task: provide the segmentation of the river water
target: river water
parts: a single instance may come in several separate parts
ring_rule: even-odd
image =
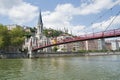
[[[91,56],[83,57],[64,57],[48,58],[30,59],[0,59],[0,80],[120,80],[120,55],[114,55],[110,56],[95,56],[89,57]]]

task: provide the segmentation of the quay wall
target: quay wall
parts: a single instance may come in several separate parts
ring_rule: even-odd
[[[88,53],[84,55],[86,56],[99,56],[112,55],[120,55],[120,52],[96,52],[92,53]]]
[[[113,55],[120,55],[120,52],[96,52],[92,53],[88,52],[90,53],[86,53],[72,52],[56,52],[58,53],[54,52],[48,52],[50,53],[46,52],[41,52],[37,53],[33,53],[32,55],[32,58],[36,58],[47,57],[61,57],[74,56],[100,56]],[[11,59],[18,58],[29,58],[29,54],[28,56],[27,53],[0,53],[0,59],[4,59],[11,58]]]
[[[27,54],[25,53],[0,53],[0,59],[6,59],[11,58],[9,59],[20,58],[27,58]]]
[[[74,52],[56,52],[58,53],[54,52],[48,53],[44,52],[41,52],[39,53],[36,54],[35,52],[33,55],[32,54],[33,58],[47,57],[57,57],[70,56],[84,56],[84,53],[80,54],[82,53]]]

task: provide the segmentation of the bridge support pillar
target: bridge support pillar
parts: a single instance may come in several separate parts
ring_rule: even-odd
[[[33,53],[31,49],[28,49],[27,57],[30,58],[34,57],[32,55],[32,53]]]
[[[88,50],[88,41],[85,41],[85,49]]]
[[[28,46],[28,52],[27,52],[27,56],[28,58],[32,58],[32,54],[34,53],[32,52],[32,46],[30,45]],[[30,43],[31,44],[31,43]]]

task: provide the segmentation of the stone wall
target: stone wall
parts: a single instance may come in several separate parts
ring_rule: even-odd
[[[41,53],[34,53],[32,54],[32,58],[36,58],[47,57],[61,57],[65,56],[63,57],[72,56],[99,56],[112,55],[120,55],[120,52],[102,52],[96,53],[98,52],[94,53],[86,53],[72,52],[59,52],[55,53],[55,52],[48,53],[44,52],[39,52]],[[28,57],[30,56],[25,53],[0,53],[0,59],[4,59],[9,58],[13,59],[16,58],[30,58]]]
[[[55,53],[55,52],[48,53],[42,52],[44,53],[35,53],[32,55],[34,59],[35,58],[46,57],[57,57],[70,56],[83,56],[84,54],[85,53],[80,53],[76,52],[72,53],[74,52],[59,52]]]
[[[13,58],[13,59],[16,58],[27,58],[27,54],[25,53],[0,53],[0,59]]]

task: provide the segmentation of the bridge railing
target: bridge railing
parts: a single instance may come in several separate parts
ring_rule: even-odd
[[[67,39],[63,39],[62,43],[63,42],[67,42],[75,40],[79,40],[90,39],[100,38],[109,37],[120,35],[120,29],[113,29],[115,30],[110,30],[106,31],[98,32],[85,35],[83,35],[76,37]],[[59,43],[59,42],[58,41],[58,43]]]

